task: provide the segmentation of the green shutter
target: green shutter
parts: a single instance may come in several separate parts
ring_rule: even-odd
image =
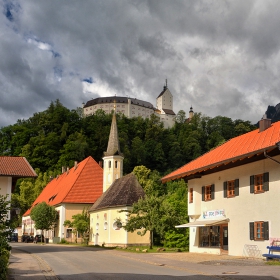
[[[250,236],[250,240],[254,240],[254,222],[249,222],[249,228],[250,234],[249,232]]]
[[[202,186],[202,201],[205,201],[205,186]]]
[[[211,186],[211,199],[213,200],[215,197],[215,186],[213,183]]]
[[[267,172],[263,174],[263,187],[264,191],[269,191],[269,172]]]
[[[264,240],[269,240],[269,222],[264,222]]]
[[[224,198],[227,198],[227,182],[226,180],[223,184],[224,196]]]
[[[254,175],[250,176],[250,193],[254,193],[254,186],[255,188],[254,183]]]
[[[234,188],[235,196],[239,196],[239,179],[235,179],[235,187]]]

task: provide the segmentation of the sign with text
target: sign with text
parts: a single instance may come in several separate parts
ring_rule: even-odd
[[[215,210],[207,211],[203,212],[203,219],[208,219],[212,218],[225,217],[225,213],[224,209],[218,209],[220,210]]]

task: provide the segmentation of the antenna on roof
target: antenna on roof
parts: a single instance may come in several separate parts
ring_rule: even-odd
[[[167,78],[166,80],[166,89],[167,87]]]

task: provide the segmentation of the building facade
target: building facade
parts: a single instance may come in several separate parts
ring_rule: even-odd
[[[167,84],[163,87],[163,91],[159,95],[156,100],[157,108],[156,108],[149,102],[144,101],[134,98],[116,96],[106,97],[101,97],[90,100],[83,104],[83,113],[85,117],[96,113],[97,110],[103,110],[106,114],[110,114],[115,108],[116,113],[120,113],[124,115],[129,118],[137,117],[148,118],[153,114],[157,115],[163,123],[165,128],[172,127],[174,124],[176,115],[173,110],[173,96],[168,88],[167,89]]]
[[[162,178],[162,182],[183,178],[188,182],[188,207],[189,223],[176,227],[189,227],[189,239],[190,252],[194,252],[218,254],[227,254],[235,256],[262,257],[262,254],[267,253],[267,245],[280,244],[280,226],[278,214],[280,210],[279,198],[280,194],[280,122],[271,124],[269,119],[260,120],[260,128],[232,139]]]
[[[133,173],[123,176],[123,156],[120,150],[116,117],[115,111],[114,109],[112,120],[111,128],[106,152],[104,152],[103,163],[103,193],[89,210],[90,216],[90,244],[112,246],[120,246],[149,245],[149,234],[142,236],[135,232],[131,233],[124,230],[122,226],[127,220],[127,211],[132,210],[132,205],[145,195],[144,191],[137,180],[136,176]]]

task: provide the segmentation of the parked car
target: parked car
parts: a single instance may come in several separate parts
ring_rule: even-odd
[[[34,242],[37,242],[35,243],[40,242],[44,242],[44,235],[36,235],[34,239]]]
[[[12,241],[17,242],[18,242],[18,233],[12,233],[12,234],[8,236],[8,242],[14,242]]]
[[[29,235],[22,235],[21,240],[21,242],[26,242],[24,243],[33,242],[34,241],[34,237]]]

